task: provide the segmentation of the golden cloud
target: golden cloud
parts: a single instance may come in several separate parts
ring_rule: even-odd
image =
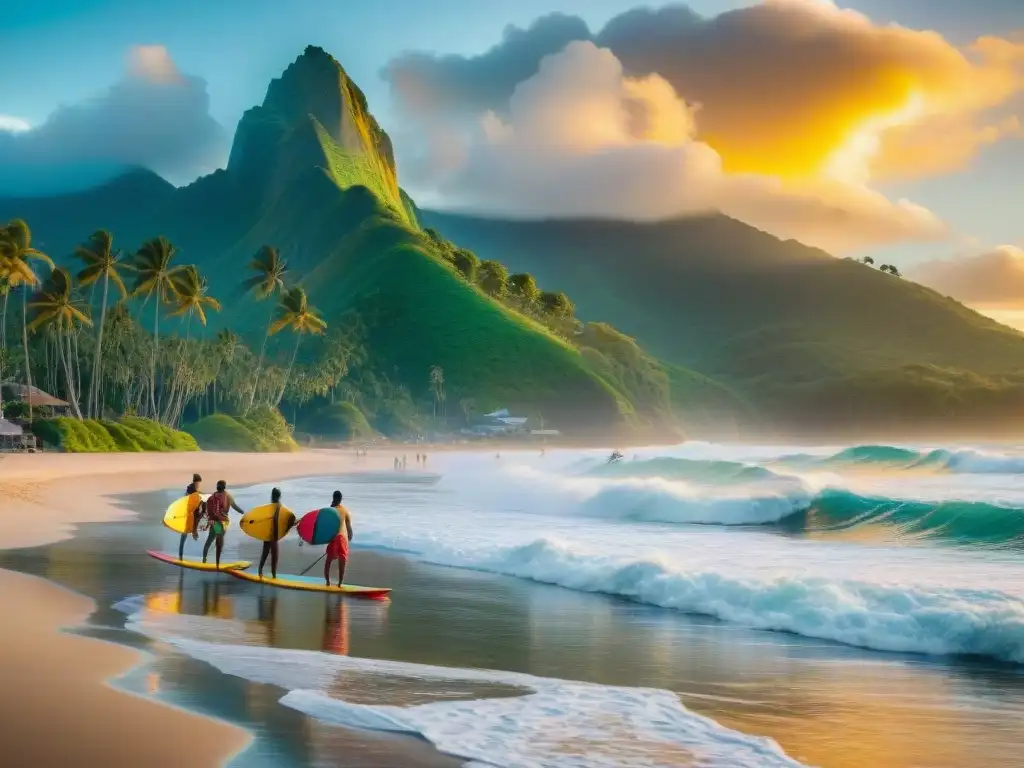
[[[999,112],[1024,88],[1024,44],[989,36],[961,49],[936,33],[873,23],[868,17],[822,0],[768,0],[758,5],[726,13],[690,27],[676,39],[687,44],[674,52],[635,49],[643,13],[633,20],[633,36],[607,31],[602,36],[623,36],[635,43],[619,54],[629,70],[653,68],[674,84],[681,95],[701,106],[701,137],[721,154],[726,170],[800,179],[832,174],[852,179],[905,177],[945,170],[970,158],[979,147],[1020,131],[1015,116]],[[646,11],[648,27],[673,11]]]
[[[168,50],[163,45],[136,45],[129,50],[129,73],[133,76],[154,83],[172,84],[181,82],[183,78]]]
[[[562,52],[542,59],[537,74],[517,85],[503,116],[488,111],[462,145],[447,127],[439,132],[426,180],[435,192],[434,206],[516,217],[601,217],[655,220],[681,215],[721,211],[785,238],[793,238],[837,252],[905,239],[939,239],[947,234],[943,223],[927,210],[906,201],[894,202],[865,187],[825,178],[792,185],[767,175],[727,173],[719,153],[700,139],[700,113],[678,96],[670,84],[658,75],[629,78],[614,53],[588,42],[572,42]]]
[[[1004,245],[977,255],[925,262],[908,271],[909,277],[940,292],[988,314],[1003,313],[1019,314],[1024,308],[1024,250],[1012,245]]]
[[[556,53],[573,40],[587,39],[613,52],[630,78],[657,75],[690,104],[700,106],[700,139],[718,151],[727,172],[774,176],[784,180],[829,177],[852,181],[903,178],[943,172],[966,165],[981,147],[1021,133],[1015,100],[1024,87],[1024,43],[992,35],[960,47],[935,32],[873,23],[868,17],[825,0],[765,0],[759,4],[704,18],[683,6],[632,9],[612,19],[600,32],[592,35],[580,18],[557,15],[541,18],[526,30],[510,28],[499,46],[476,58],[411,53],[393,60],[384,71],[400,104],[419,114],[465,107],[470,111],[503,110],[516,85],[535,73],[542,57]]]

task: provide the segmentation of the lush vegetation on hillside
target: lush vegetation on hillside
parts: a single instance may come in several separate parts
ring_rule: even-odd
[[[942,434],[991,431],[994,411],[1004,414],[1004,429],[1019,429],[1024,415],[1024,393],[1015,372],[1024,368],[1024,336],[920,285],[901,279],[894,265],[841,259],[792,241],[784,242],[723,215],[646,224],[608,221],[498,221],[419,211],[418,219],[485,258],[498,259],[510,269],[533,273],[538,281],[563,287],[576,303],[581,318],[606,320],[632,337],[653,356],[720,381],[756,410],[757,418],[746,425],[790,436],[802,433],[814,436],[861,430],[874,435],[898,423],[904,434],[937,430]]]

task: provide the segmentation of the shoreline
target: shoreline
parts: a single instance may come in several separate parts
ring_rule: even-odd
[[[172,766],[223,766],[245,750],[254,740],[254,734],[242,727],[115,687],[114,682],[147,662],[148,654],[116,643],[72,634],[66,631],[83,625],[96,608],[96,602],[45,579],[0,568],[0,590],[5,596],[7,609],[19,618],[0,627],[0,669],[7,683],[0,691],[0,739],[12,764],[45,766],[74,764]],[[288,454],[200,453],[66,454],[11,454],[0,459],[0,493],[6,501],[4,514],[25,524],[8,526],[0,535],[0,550],[43,546],[72,538],[78,524],[134,519],[139,514],[117,505],[113,498],[127,493],[158,491],[186,484],[196,471],[210,484],[224,477],[231,487],[290,478],[391,468],[385,459],[353,461],[350,451],[308,450]],[[47,723],[60,723],[60,738],[56,738]]]

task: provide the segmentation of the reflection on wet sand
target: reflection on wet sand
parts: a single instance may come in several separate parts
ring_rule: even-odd
[[[237,588],[224,583],[222,577],[199,578],[198,584],[190,583],[186,590],[186,578],[183,573],[178,579],[176,589],[147,593],[142,602],[149,611],[211,618],[232,621],[230,636],[244,638],[245,644],[279,647],[313,647],[326,653],[349,655],[349,609],[347,600],[333,595],[311,594],[308,599],[294,604],[280,600],[280,590],[270,587],[260,588],[255,592],[237,592]],[[371,609],[381,620],[376,623],[380,629],[386,626],[388,602],[374,602]],[[219,642],[226,641],[222,633]]]

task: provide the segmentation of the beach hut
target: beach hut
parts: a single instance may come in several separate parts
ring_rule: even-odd
[[[71,404],[47,393],[34,386],[30,388],[26,385],[9,381],[2,384],[4,401],[19,400],[30,404],[34,408],[47,407],[57,416],[65,416],[70,414]]]

